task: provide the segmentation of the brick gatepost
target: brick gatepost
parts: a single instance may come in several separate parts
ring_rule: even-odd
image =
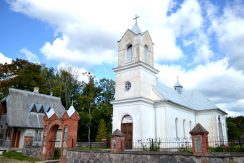
[[[202,125],[198,123],[189,133],[191,134],[192,138],[192,145],[193,155],[196,156],[205,156],[207,152],[208,144],[208,135],[209,133]]]
[[[67,148],[75,148],[77,143],[78,122],[80,118],[79,114],[75,110],[73,106],[72,106],[66,111],[65,111],[61,118],[58,117],[54,111],[53,114],[48,116],[47,114],[45,115],[43,119],[44,123],[43,135],[41,151],[40,158],[42,160],[50,159],[50,157],[54,155],[56,136],[57,132],[59,128],[62,130],[61,151],[61,156],[60,161],[61,163],[65,163],[66,161],[66,152]]]
[[[123,133],[118,129],[117,129],[112,133],[111,146],[111,153],[115,153],[114,154],[118,153],[122,151],[124,151],[125,147],[125,138]]]
[[[62,124],[64,125],[63,138],[64,138],[62,143],[63,149],[61,159],[61,163],[66,162],[66,157],[67,149],[70,148],[76,148],[77,143],[77,139],[78,123],[79,119],[80,121],[80,117],[78,113],[79,112],[74,112],[70,117],[66,111],[61,118],[64,123]]]

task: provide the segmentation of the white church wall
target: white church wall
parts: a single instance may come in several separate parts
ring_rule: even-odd
[[[176,127],[175,120],[177,117],[178,121],[177,128],[179,138],[189,138],[190,136],[189,131],[190,133],[190,124],[191,122],[191,127],[195,125],[195,111],[188,109],[172,104],[168,103],[167,106],[167,120],[168,122],[167,127],[167,131],[172,131],[173,128],[175,130],[172,132],[167,132],[167,137],[176,137]]]
[[[206,110],[208,111],[203,111],[197,112],[196,117],[196,123],[200,123],[209,133],[209,135],[208,136],[212,138],[217,137],[218,135],[216,131],[217,131],[217,122],[216,115],[214,110]]]
[[[138,145],[138,140],[142,139],[153,138],[155,137],[155,117],[154,110],[152,106],[152,105],[142,102],[133,102],[129,104],[114,104],[113,107],[113,131],[117,130],[115,129],[120,129],[121,131],[121,122],[122,118],[126,115],[130,115],[132,117],[133,123],[133,142]]]
[[[189,138],[190,136],[189,132],[195,125],[195,111],[190,110],[173,104],[167,103],[162,103],[155,106],[157,111],[156,115],[157,121],[157,137],[166,138],[176,138],[177,135],[180,138]],[[177,128],[178,134],[176,134],[176,126],[175,122],[176,118],[178,119],[178,123]],[[183,120],[184,122],[184,129],[183,126]]]
[[[160,103],[155,106],[156,116],[156,137],[159,138],[166,138],[167,134],[167,116],[166,112],[167,108],[165,104],[166,103]]]

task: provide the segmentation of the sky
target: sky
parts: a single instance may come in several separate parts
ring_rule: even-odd
[[[159,70],[158,79],[166,85],[173,88],[177,75],[184,88],[183,89],[200,91],[216,104],[220,108],[227,112],[229,116],[233,116],[244,115],[244,4],[244,0],[155,0],[151,1],[145,0],[107,0],[99,1],[91,0],[87,1],[81,0],[1,0],[0,5],[0,63],[9,63],[17,58],[25,59],[32,62],[44,64],[48,67],[60,68],[71,67],[79,73],[79,80],[83,80],[82,73],[88,71],[94,74],[96,78],[109,78],[114,79],[115,74],[111,69],[117,66],[117,42],[123,35],[127,29],[131,29],[134,24],[134,20],[135,14],[139,15],[138,24],[143,31],[148,30],[154,43],[154,48],[155,68]]]

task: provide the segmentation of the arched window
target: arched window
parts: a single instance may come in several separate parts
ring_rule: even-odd
[[[122,119],[122,123],[133,123],[132,117],[129,115],[125,115]]]
[[[132,61],[133,54],[132,53],[132,45],[130,44],[127,48],[126,62],[127,63],[131,63]]]
[[[176,138],[178,138],[178,118],[175,118],[175,128]]]
[[[149,50],[147,45],[145,45],[144,48],[144,62],[147,63],[149,62],[149,56],[148,52]]]
[[[183,120],[183,137],[185,138],[186,137],[185,132],[185,120]]]

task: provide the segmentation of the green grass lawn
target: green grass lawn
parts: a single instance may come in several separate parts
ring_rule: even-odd
[[[4,151],[3,156],[7,158],[14,159],[22,161],[27,161],[32,162],[39,161],[39,160],[34,158],[23,155],[21,152],[11,151],[7,151],[9,152],[5,152]]]

